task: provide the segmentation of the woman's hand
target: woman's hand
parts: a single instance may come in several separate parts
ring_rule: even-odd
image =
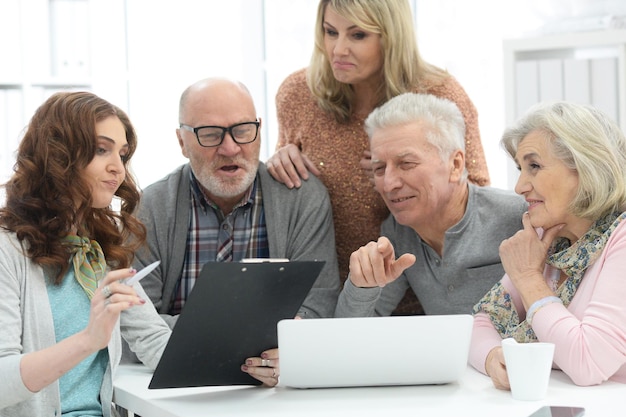
[[[127,268],[109,272],[100,283],[91,301],[91,309],[89,322],[85,330],[89,339],[95,346],[95,350],[102,349],[108,345],[113,330],[122,311],[126,310],[136,305],[140,305],[146,302],[137,295],[133,287],[123,283],[124,280],[134,275],[135,270]]]
[[[488,353],[485,363],[485,367],[487,375],[490,376],[495,387],[502,390],[510,390],[510,385],[506,368],[503,351],[502,347],[495,347]]]
[[[121,312],[136,305],[145,303],[145,300],[138,297],[133,288],[118,281],[134,275],[135,271],[128,268],[107,273],[96,291],[91,301],[89,321],[86,328],[46,348],[25,354],[21,361],[20,368],[22,379],[26,387],[33,392],[37,392],[55,381],[87,357],[107,346],[111,338],[112,333]]]
[[[353,284],[358,287],[382,287],[398,278],[403,271],[414,264],[416,259],[413,254],[404,254],[396,260],[394,249],[390,241],[385,237],[380,237],[377,242],[371,242],[352,253],[350,257],[350,279]]]
[[[301,152],[297,146],[293,144],[289,144],[276,151],[276,153],[267,160],[266,165],[268,171],[274,179],[285,184],[288,188],[301,187],[301,179],[307,180],[310,171],[313,175],[319,176],[320,172],[317,167],[313,164],[307,156]]]
[[[503,267],[506,272],[517,289],[521,292],[523,296],[529,291],[539,290],[545,288],[545,280],[543,276],[543,272],[549,247],[563,226],[562,224],[556,225],[546,230],[545,229],[541,239],[531,224],[528,212],[525,212],[522,218],[523,229],[518,231],[510,238],[505,240],[500,244],[499,253]]]
[[[273,349],[270,349],[263,352],[260,357],[254,357],[246,359],[245,364],[241,366],[242,371],[246,372],[256,379],[262,382],[264,386],[273,387],[277,385],[278,383],[280,373],[279,360],[279,352],[277,347]]]

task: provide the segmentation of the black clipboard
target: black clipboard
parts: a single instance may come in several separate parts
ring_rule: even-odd
[[[322,269],[325,261],[268,262],[210,262],[204,265],[179,317],[166,347],[149,385],[149,389],[226,385],[260,385],[260,382],[241,370],[241,366],[246,358],[258,356],[264,350],[277,347],[277,321],[295,316]]]

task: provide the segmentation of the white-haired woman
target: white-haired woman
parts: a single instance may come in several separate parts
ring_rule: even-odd
[[[500,254],[506,274],[475,307],[475,321],[470,361],[473,366],[491,377],[496,387],[502,389],[510,388],[500,341],[504,338],[513,337],[519,342],[551,342],[555,344],[554,367],[562,370],[578,385],[594,385],[610,379],[626,384],[626,220],[626,139],[618,126],[602,113],[591,107],[563,102],[535,106],[513,127],[506,130],[502,139],[503,145],[521,170],[515,191],[525,197],[529,205],[528,212],[523,215],[524,229],[501,243]]]

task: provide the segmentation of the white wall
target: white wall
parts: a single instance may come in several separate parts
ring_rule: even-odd
[[[314,26],[317,9],[318,0],[265,0],[266,61],[265,68],[267,76],[267,119],[268,133],[265,138],[270,151],[266,157],[273,153],[277,141],[278,129],[276,118],[275,95],[281,82],[291,73],[308,65],[314,44]]]
[[[535,29],[540,23],[533,15],[529,2],[513,0],[480,0],[468,1],[446,0],[417,0],[416,18],[418,43],[422,54],[426,60],[446,69],[459,80],[478,110],[480,133],[493,186],[506,189],[507,157],[498,144],[505,126],[502,39],[516,37],[525,32]]]
[[[248,2],[241,0],[205,0],[201,1],[179,0],[172,2],[150,2],[127,0],[127,27],[129,114],[137,130],[139,138],[138,152],[133,160],[133,169],[142,187],[153,182],[186,161],[180,151],[175,132],[178,125],[178,103],[181,92],[190,84],[208,76],[228,76],[245,81],[246,67],[249,63],[245,54],[244,42],[256,43],[254,39],[245,36],[243,15],[249,13]],[[249,85],[256,101],[262,103],[264,91],[259,91],[258,85]],[[250,63],[261,70],[253,55]]]
[[[313,26],[317,0],[228,0],[179,0],[169,3],[155,3],[147,10],[145,2],[127,0],[129,91],[129,112],[140,137],[140,144],[132,165],[142,187],[160,178],[180,164],[185,162],[175,136],[178,119],[178,102],[180,94],[190,84],[207,76],[223,76],[242,80],[250,89],[264,126],[262,133],[262,159],[266,159],[274,150],[277,136],[275,117],[274,96],[279,84],[290,72],[307,65],[312,45]]]
[[[251,89],[258,111],[264,122],[262,160],[273,152],[277,134],[274,99],[279,83],[291,72],[307,65],[313,45],[313,28],[318,0],[178,0],[174,2],[148,2],[140,0],[90,0],[98,22],[93,41],[93,66],[106,70],[94,82],[94,91],[128,111],[139,134],[139,148],[132,165],[142,187],[154,182],[185,161],[180,152],[175,133],[178,122],[178,100],[183,88],[199,79],[209,76],[227,76],[240,79]],[[478,109],[481,134],[493,185],[506,188],[506,159],[498,144],[504,125],[504,109],[502,40],[536,29],[540,23],[591,13],[607,13],[613,10],[626,13],[623,0],[473,0],[410,0],[416,14],[418,43],[424,57],[435,64],[448,69],[463,85]],[[13,0],[22,3],[26,11],[32,2],[45,0]],[[11,166],[1,166],[0,177],[8,175]],[[47,34],[29,31],[29,36],[40,36],[43,42]],[[0,50],[8,50],[2,43],[13,41],[4,37],[0,41]]]

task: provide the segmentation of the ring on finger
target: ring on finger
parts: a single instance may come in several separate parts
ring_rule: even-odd
[[[108,285],[107,285],[102,288],[102,292],[105,297],[105,298],[109,298],[112,294],[112,293]]]
[[[262,359],[261,362],[261,366],[265,367],[269,367],[270,365],[270,360],[268,359]]]

